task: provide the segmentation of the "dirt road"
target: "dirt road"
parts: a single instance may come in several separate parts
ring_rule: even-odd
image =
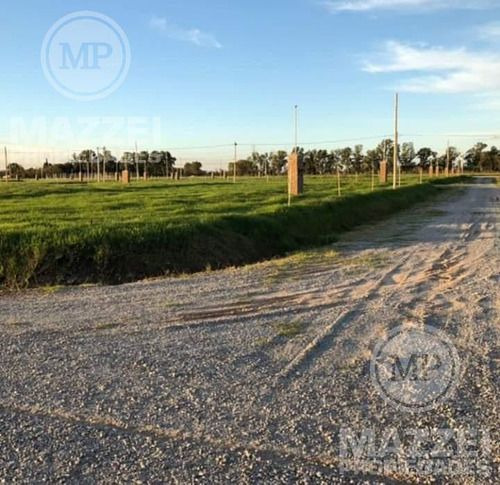
[[[0,481],[123,481],[282,483],[422,482],[426,479],[460,483],[495,483],[498,464],[498,358],[500,287],[499,190],[490,180],[480,180],[460,188],[444,188],[439,199],[384,222],[352,232],[331,247],[247,267],[178,278],[147,281],[117,287],[53,288],[0,296]],[[396,407],[386,399],[369,371],[374,347],[398,327],[423,329],[429,326],[441,330],[455,346],[460,362],[455,391],[430,410],[419,412]],[[447,457],[425,447],[446,438]],[[415,431],[427,436],[427,444],[415,453]],[[375,436],[375,453],[362,445],[362,436]],[[421,462],[411,467],[416,456]]]

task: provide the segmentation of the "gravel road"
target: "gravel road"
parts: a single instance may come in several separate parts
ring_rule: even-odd
[[[478,180],[468,186],[445,188],[439,198],[381,223],[360,228],[329,247],[242,268],[107,287],[48,288],[0,295],[0,482],[141,483],[377,483],[498,483],[498,359],[500,288],[499,189],[490,180]],[[460,357],[460,371],[455,392],[431,410],[413,413],[388,403],[370,377],[370,361],[375,344],[401,325],[411,328],[436,327],[450,338]],[[406,441],[418,429],[436,443],[450,431],[449,452],[440,462],[430,449],[419,454],[420,464],[413,469]],[[349,435],[362,436],[366,430],[375,434],[377,453],[343,454]],[[469,454],[456,444],[467,431]],[[481,445],[473,448],[474,435]]]

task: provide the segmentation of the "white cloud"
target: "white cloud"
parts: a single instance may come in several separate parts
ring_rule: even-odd
[[[500,40],[500,22],[496,21],[492,22],[480,26],[477,30],[478,35],[480,39],[488,41],[496,41]]]
[[[463,48],[451,49],[421,45],[410,45],[394,41],[386,42],[383,50],[377,55],[378,60],[365,62],[364,70],[371,73],[408,73],[412,76],[400,82],[398,88],[403,91],[427,93],[484,93],[500,91],[500,53],[485,51],[473,51]]]
[[[327,9],[332,12],[364,12],[378,10],[395,10],[402,11],[406,10],[413,11],[424,11],[444,9],[482,9],[490,7],[498,7],[498,2],[495,0],[327,0],[323,2]]]
[[[149,27],[154,30],[159,32],[168,37],[177,40],[191,43],[198,46],[215,48],[219,49],[223,47],[220,42],[211,34],[203,32],[197,28],[185,29],[178,26],[168,21],[166,18],[153,16],[149,22]]]

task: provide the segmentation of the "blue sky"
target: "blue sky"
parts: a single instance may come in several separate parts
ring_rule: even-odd
[[[0,36],[1,76],[0,143],[7,144],[19,162],[57,156],[90,146],[106,144],[117,152],[131,148],[136,138],[140,148],[171,148],[180,159],[200,159],[209,167],[224,163],[233,155],[230,144],[238,140],[243,157],[253,146],[264,152],[292,145],[292,106],[300,106],[300,142],[305,143],[324,142],[317,147],[334,148],[358,141],[369,148],[392,131],[392,102],[395,89],[401,92],[401,130],[404,140],[412,138],[418,145],[430,145],[442,151],[448,140],[463,149],[477,140],[473,135],[496,133],[500,104],[500,1],[496,0],[266,0],[186,0],[100,1],[54,0],[42,2],[21,0],[4,7]],[[121,87],[102,100],[79,101],[62,96],[45,78],[39,57],[44,36],[58,19],[78,10],[92,10],[110,17],[121,26],[130,43],[131,67]],[[102,117],[124,125],[110,131],[95,121]],[[82,128],[90,119],[94,120],[93,128]],[[494,138],[486,142],[500,144]]]

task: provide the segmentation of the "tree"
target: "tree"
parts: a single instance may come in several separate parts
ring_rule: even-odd
[[[152,176],[168,176],[172,171],[176,161],[176,158],[173,157],[169,151],[154,151],[150,153],[149,160],[149,169]]]
[[[352,150],[351,161],[351,168],[355,173],[362,171],[364,167],[363,145],[355,145],[353,152]]]
[[[10,163],[9,166],[10,177],[15,178],[24,178],[26,173],[24,168],[20,165],[19,164],[14,162],[15,163]]]
[[[201,176],[206,174],[207,173],[202,170],[202,165],[199,161],[195,161],[190,163],[186,163],[184,166],[184,176]]]
[[[236,162],[236,174],[239,176],[243,176],[256,175],[258,172],[258,166],[254,161],[250,160],[240,160]],[[228,166],[228,170],[231,175],[234,171],[234,162],[230,162]]]
[[[402,168],[409,168],[413,166],[413,163],[412,163],[416,156],[416,154],[413,142],[406,142],[402,144],[400,154],[400,163]]]
[[[489,151],[484,151],[481,153],[480,164],[480,171],[495,171],[499,169],[500,151],[493,145]]]
[[[437,156],[437,152],[432,151],[429,147],[425,147],[421,148],[417,153],[418,158],[419,156],[420,162],[420,166],[424,168],[428,168],[433,160],[435,160],[436,156]]]
[[[129,171],[135,173],[136,166],[135,163],[135,153],[131,152],[124,152],[122,156],[122,163],[124,164],[124,168]]]
[[[454,164],[454,163],[459,156],[459,154],[456,148],[454,147],[449,147],[445,152],[444,154],[439,157],[438,156],[437,162],[440,168],[445,168],[448,162],[448,157],[449,159],[449,166],[450,170],[451,168]]]
[[[335,151],[337,158],[337,164],[338,168],[342,171],[348,171],[351,169],[351,165],[352,161],[351,157],[353,153],[351,147],[345,147],[347,148],[338,149]]]
[[[288,162],[288,155],[286,151],[278,151],[271,154],[271,165],[272,173],[276,175],[280,175],[284,172]]]
[[[487,144],[479,142],[465,154],[465,158],[468,169],[483,171],[483,167],[482,165],[484,158],[482,155],[483,151],[487,148]]]
[[[80,163],[85,165],[86,169],[87,177],[88,179],[90,176],[91,172],[93,172],[92,167],[92,163],[95,157],[95,152],[92,150],[83,150],[78,156],[78,160],[80,160]]]

